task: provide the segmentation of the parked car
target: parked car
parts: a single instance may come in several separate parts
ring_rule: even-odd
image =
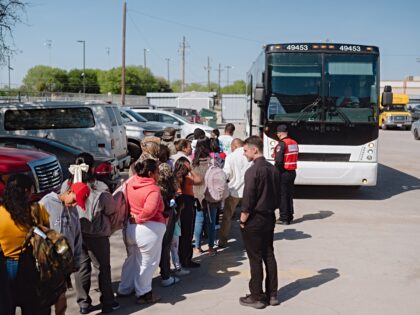
[[[124,107],[120,109],[122,113],[121,114],[124,122],[137,122],[144,123],[141,125],[147,127],[144,129],[148,129],[149,126],[151,128],[149,129],[155,128],[159,128],[163,131],[165,128],[170,127],[174,127],[174,125],[173,124],[154,121],[150,121],[137,112],[130,108],[128,108]],[[182,129],[176,128],[178,132]],[[156,136],[161,136],[161,134],[156,135],[155,133]],[[148,135],[150,134],[145,134]]]
[[[411,130],[413,134],[415,140],[420,140],[420,119],[419,119],[413,123],[411,127]]]
[[[0,147],[14,148],[19,149],[26,149],[42,151],[56,156],[60,164],[63,176],[63,180],[69,178],[71,175],[68,169],[70,165],[74,163],[76,157],[84,151],[77,148],[61,142],[50,139],[27,136],[0,136]],[[97,157],[95,160],[95,174],[97,179],[106,183],[112,192],[121,183],[121,177],[117,167],[113,166],[114,162],[110,159],[105,157]]]
[[[173,125],[163,123],[155,122],[151,122],[147,121],[144,117],[128,108],[120,108],[120,113],[123,121],[126,127],[126,131],[128,143],[128,150],[129,154],[133,159],[141,153],[140,145],[140,141],[146,136],[154,136],[161,137],[163,134],[165,128]]]
[[[0,197],[2,196],[9,177],[16,174],[25,174],[32,177],[35,185],[35,191],[31,198],[35,201],[40,200],[45,195],[52,191],[59,191],[63,179],[61,167],[59,162],[55,156],[44,152],[31,150],[4,147],[0,147]]]
[[[2,104],[0,111],[0,134],[5,135],[22,135],[33,136],[57,140],[74,146],[86,152],[91,153],[94,157],[105,156],[114,160],[117,166],[121,169],[130,165],[130,157],[127,151],[127,141],[125,128],[117,105],[88,102],[36,102],[34,103],[14,103]]]
[[[188,121],[189,119],[191,123],[198,123],[198,124],[202,122],[199,114],[196,109],[186,108],[162,107],[164,108],[158,108],[166,111],[174,113],[185,118],[187,118]]]
[[[412,104],[410,107],[409,111],[411,112],[412,120],[413,122],[419,120],[420,118],[420,104]]]
[[[193,137],[193,133],[196,128],[199,128],[205,131],[207,136],[210,137],[211,131],[214,129],[206,125],[191,123],[186,119],[174,113],[161,110],[145,110],[141,109],[133,108],[133,110],[139,113],[149,121],[155,121],[167,123],[171,124],[174,126],[179,126],[181,129],[181,138],[192,139]]]

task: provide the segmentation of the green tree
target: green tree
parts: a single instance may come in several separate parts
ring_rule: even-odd
[[[65,91],[68,87],[68,77],[66,71],[58,68],[53,68],[48,66],[38,65],[28,70],[27,74],[23,80],[24,87],[29,91],[43,92],[47,91],[52,92],[58,92]]]
[[[79,93],[83,91],[83,69],[73,69],[68,72],[68,86],[67,91],[74,93]],[[86,69],[85,73],[86,77],[85,76],[86,93],[91,93],[95,94],[100,92],[100,89],[98,81],[98,73],[101,70],[91,69]]]
[[[221,93],[224,94],[245,94],[246,92],[246,85],[245,81],[241,80],[236,80],[232,85],[226,86],[221,89]]]

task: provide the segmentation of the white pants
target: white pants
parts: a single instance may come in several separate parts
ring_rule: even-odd
[[[134,289],[137,297],[152,291],[152,283],[153,275],[159,265],[161,253],[163,236],[164,236],[166,228],[165,224],[152,221],[141,224],[128,224],[126,235],[128,256],[125,261],[122,268],[121,281],[119,285],[118,292],[122,294],[131,294]]]
[[[181,269],[181,266],[179,257],[178,253],[179,247],[179,236],[173,236],[171,246],[171,255],[173,264],[176,270]]]

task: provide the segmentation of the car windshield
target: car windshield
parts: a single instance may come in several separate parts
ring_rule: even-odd
[[[276,53],[268,55],[268,75],[270,84],[269,89],[270,96],[268,107],[268,119],[276,121],[308,121],[355,122],[368,122],[376,120],[378,87],[376,80],[378,63],[377,56],[371,55],[327,54],[291,53]]]
[[[188,121],[183,117],[175,113],[171,113],[173,116],[185,123],[189,124],[192,123]]]
[[[148,120],[138,113],[132,110],[125,110],[125,112],[126,112],[136,120],[136,121],[141,122],[148,122]]]

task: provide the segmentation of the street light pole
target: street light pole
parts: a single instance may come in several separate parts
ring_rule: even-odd
[[[86,86],[86,82],[85,79],[86,75],[85,70],[85,44],[86,44],[85,40],[79,40],[76,42],[82,43],[83,45],[83,71],[82,75],[83,85],[83,95],[85,99]]]
[[[15,70],[11,67],[10,62],[10,55],[8,55],[8,84],[9,94],[11,91],[11,70]]]
[[[49,64],[50,68],[52,66],[51,61],[51,52],[52,44],[52,40],[48,40],[50,39],[46,40],[45,44],[44,45],[48,48],[49,52]]]
[[[147,66],[146,58],[147,52],[150,50],[146,48],[145,48],[143,49],[144,53],[144,67],[146,70]]]
[[[230,66],[228,65],[224,67],[227,69],[227,87],[229,84],[229,70],[234,68],[232,67],[234,66]]]
[[[165,59],[167,63],[167,79],[169,86],[170,84],[170,58],[165,58]]]

